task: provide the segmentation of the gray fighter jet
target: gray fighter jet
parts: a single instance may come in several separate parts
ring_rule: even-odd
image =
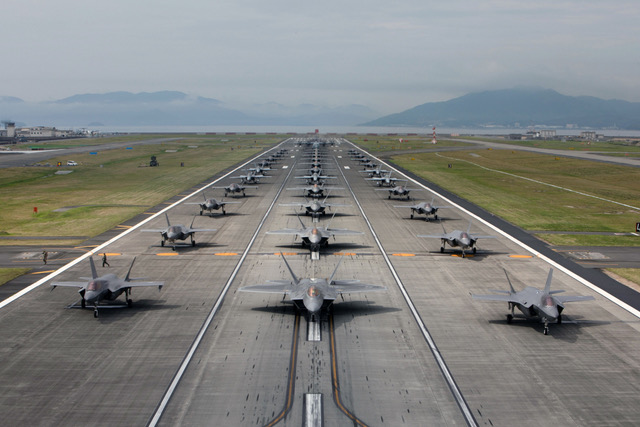
[[[98,310],[99,304],[103,301],[113,301],[124,292],[127,306],[132,307],[132,301],[129,297],[132,287],[144,287],[157,286],[159,290],[163,287],[164,282],[150,281],[137,281],[142,279],[129,278],[135,259],[134,258],[124,279],[120,279],[114,274],[108,274],[98,277],[98,275],[92,257],[89,257],[89,260],[92,274],[92,278],[82,278],[88,280],[83,282],[69,281],[51,282],[52,290],[59,286],[80,288],[78,292],[81,294],[81,307],[85,308],[87,304],[93,305],[94,309],[94,318],[98,317]],[[124,305],[108,306],[109,308],[116,307],[124,307]]]
[[[266,176],[261,174],[257,174],[257,173],[250,170],[246,175],[234,176],[229,178],[234,178],[240,179],[242,184],[246,184],[249,183],[253,184],[255,183],[259,183],[261,178],[266,178]]]
[[[301,238],[303,246],[308,246],[311,252],[318,252],[321,247],[326,247],[330,238],[333,236],[334,240],[336,235],[362,235],[362,232],[343,229],[333,229],[329,228],[331,220],[329,222],[326,227],[307,227],[298,216],[298,218],[302,228],[298,229],[292,228],[272,231],[268,231],[267,234],[280,234],[293,235]]]
[[[337,179],[337,177],[333,176],[321,175],[318,173],[311,173],[313,174],[302,176],[297,176],[294,178],[299,179],[305,179],[307,180],[307,184],[322,184],[328,179]]]
[[[268,167],[262,167],[257,164],[256,163],[254,168],[249,168],[248,170],[256,174],[257,175],[263,175],[263,172],[267,171],[271,171],[272,169]]]
[[[474,254],[477,252],[475,244],[479,238],[496,238],[496,236],[486,235],[471,235],[469,232],[471,225],[470,221],[467,231],[455,230],[447,234],[443,225],[443,230],[445,233],[441,235],[419,235],[416,237],[431,238],[437,238],[441,239],[442,245],[439,252],[443,253],[445,249],[445,245],[448,244],[452,247],[460,247],[462,252],[462,257],[465,258],[465,249],[471,249]]]
[[[389,193],[388,199],[389,198],[390,200],[392,196],[397,196],[399,197],[406,196],[408,201],[412,199],[409,195],[410,191],[423,191],[420,189],[410,189],[404,186],[400,185],[389,189],[376,189],[376,191],[388,191]]]
[[[228,202],[222,201],[224,200],[219,201],[214,198],[207,199],[205,194],[203,191],[204,203],[193,202],[185,203],[192,205],[200,205],[200,215],[203,215],[203,212],[207,211],[213,213],[213,211],[221,209],[223,216],[226,212],[224,206],[231,203],[237,204],[242,202]]]
[[[196,246],[196,243],[194,239],[194,232],[214,232],[218,229],[200,229],[192,228],[196,217],[194,217],[190,226],[188,227],[181,224],[171,225],[168,216],[165,211],[165,216],[168,228],[162,229],[142,229],[141,232],[158,232],[162,235],[161,246],[165,246],[165,242],[171,243],[174,249],[177,247],[176,240],[185,240],[189,237],[191,240],[191,246]]]
[[[315,200],[309,201],[305,197],[306,203],[283,203],[278,206],[293,206],[303,208],[305,208],[305,215],[310,215],[314,218],[317,218],[321,215],[325,214],[327,208],[331,209],[333,207],[348,207],[352,205],[340,204],[330,204],[325,202],[329,196],[328,193],[323,201]]]
[[[264,284],[252,285],[238,288],[242,292],[274,293],[288,295],[289,300],[293,302],[298,309],[306,309],[310,316],[310,320],[314,321],[321,311],[329,307],[339,295],[344,293],[377,292],[387,290],[384,286],[362,283],[358,280],[333,280],[343,258],[341,258],[332,274],[328,279],[316,278],[298,278],[294,273],[283,255],[281,254],[287,268],[293,280],[279,280],[269,281]]]
[[[243,198],[245,195],[246,197],[245,190],[249,188],[253,189],[257,189],[259,187],[253,186],[246,186],[236,183],[232,183],[228,186],[224,187],[212,187],[210,188],[217,189],[224,189],[225,193],[225,197],[230,193],[234,194],[235,193],[242,193]]]
[[[411,208],[411,214],[410,218],[413,219],[415,214],[421,214],[425,215],[425,220],[428,221],[429,219],[429,215],[433,215],[436,220],[438,219],[437,210],[443,208],[451,208],[451,206],[437,206],[433,204],[435,199],[433,198],[431,202],[421,202],[415,205],[394,205],[394,207],[401,208]]]
[[[391,171],[389,171],[386,175],[378,177],[365,178],[365,180],[367,180],[374,181],[378,183],[378,186],[384,186],[391,187],[396,185],[396,181],[408,182],[407,181],[406,179],[401,179],[393,177],[391,177]]]
[[[500,295],[478,295],[472,294],[473,299],[483,300],[500,301],[507,302],[511,311],[507,316],[507,322],[511,323],[514,317],[514,310],[516,307],[523,313],[526,318],[540,318],[544,323],[544,327],[543,331],[544,335],[548,335],[549,331],[548,323],[555,321],[559,324],[562,322],[562,312],[564,309],[564,303],[594,300],[594,296],[583,296],[555,295],[564,292],[563,290],[551,290],[550,287],[552,279],[553,269],[551,268],[549,272],[545,286],[543,290],[528,286],[521,291],[516,292],[505,270],[505,274],[510,287],[510,291],[492,290],[494,292],[500,293]]]
[[[378,168],[365,170],[360,172],[369,174],[369,178],[376,177],[381,177],[385,174],[390,172],[391,171],[381,169],[381,164],[376,167]]]
[[[311,197],[318,198],[324,196],[324,190],[343,190],[343,187],[325,187],[324,184],[312,184],[314,185],[303,187],[296,187],[286,188],[286,190],[301,190],[306,193],[306,197]]]

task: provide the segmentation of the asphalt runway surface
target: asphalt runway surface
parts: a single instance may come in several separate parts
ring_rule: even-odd
[[[409,202],[393,199],[363,178],[362,168],[347,155],[350,143],[323,149],[342,190],[332,191],[328,202],[346,203],[331,221],[331,227],[362,231],[362,235],[333,238],[316,261],[292,236],[268,235],[266,231],[300,226],[295,210],[278,204],[304,201],[300,191],[285,190],[298,185],[302,150],[288,141],[289,154],[270,175],[236,205],[228,205],[226,215],[197,216],[193,227],[218,229],[212,233],[196,233],[197,247],[161,247],[159,234],[139,232],[139,228],[163,228],[164,216],[146,215],[148,221],[136,229],[135,221],[124,223],[125,235],[93,250],[110,253],[110,268],[98,267],[98,274],[114,273],[123,278],[133,258],[138,257],[131,276],[165,281],[164,289],[144,288],[133,290],[133,308],[101,309],[97,319],[90,310],[66,308],[78,304],[79,295],[71,288],[51,289],[47,282],[0,308],[0,379],[0,416],[15,425],[326,425],[365,425],[624,426],[640,424],[637,396],[640,386],[640,322],[633,308],[626,309],[585,284],[585,280],[562,264],[563,255],[529,250],[465,208],[442,209],[438,214],[447,230],[466,230],[471,218],[473,233],[498,237],[479,241],[477,253],[462,258],[457,250],[440,251],[440,240],[415,237],[443,231],[438,222],[410,219],[408,210],[392,207]],[[279,253],[283,252],[298,277],[329,277],[344,256],[335,277],[387,286],[387,292],[344,294],[318,324],[310,323],[279,295],[237,292],[239,287],[290,277]],[[593,295],[594,301],[567,304],[562,325],[550,324],[550,335],[544,336],[540,322],[518,319],[506,324],[507,304],[471,300],[470,294],[508,288],[503,268],[517,289],[529,285],[542,288],[550,267],[555,269],[552,289],[564,289],[568,295]],[[185,192],[166,202],[171,220],[189,225],[198,207],[177,202],[190,192]],[[74,280],[91,274],[87,260],[64,267],[55,280]],[[430,200],[433,193],[426,189],[409,194],[419,200]],[[525,245],[535,244],[535,238],[524,236]],[[302,215],[300,220],[311,225],[312,218]],[[200,201],[199,191],[187,201]],[[327,216],[317,224],[327,225]],[[102,240],[120,233],[115,230]]]

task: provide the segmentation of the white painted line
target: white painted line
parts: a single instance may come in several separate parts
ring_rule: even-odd
[[[303,425],[305,427],[323,427],[322,412],[322,394],[308,394],[304,394],[304,407],[305,405]]]
[[[307,324],[307,341],[317,342],[321,341],[321,335],[320,322],[316,321],[308,321]]]

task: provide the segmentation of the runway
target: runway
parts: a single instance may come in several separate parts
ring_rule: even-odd
[[[124,276],[133,256],[137,257],[132,276],[165,281],[164,289],[135,289],[132,309],[103,310],[95,320],[90,310],[64,309],[79,299],[75,291],[42,285],[0,308],[0,379],[0,416],[16,425],[372,425],[501,425],[622,426],[640,424],[640,409],[635,402],[640,386],[640,323],[636,316],[557,268],[551,289],[565,289],[568,295],[594,295],[597,300],[567,305],[562,325],[550,324],[551,334],[544,337],[541,324],[518,319],[508,326],[506,305],[471,300],[470,294],[508,288],[503,269],[507,270],[515,287],[543,286],[550,264],[474,217],[471,232],[498,237],[479,241],[478,253],[463,258],[450,248],[441,254],[439,241],[415,236],[443,232],[438,222],[410,219],[407,210],[392,207],[407,201],[390,200],[359,172],[363,168],[349,158],[347,141],[323,149],[343,190],[332,192],[328,201],[352,205],[338,209],[330,227],[362,231],[362,235],[336,237],[317,259],[312,261],[308,250],[290,236],[266,235],[266,231],[300,226],[293,209],[278,204],[305,201],[300,192],[285,190],[296,185],[303,150],[287,140],[288,156],[246,197],[233,198],[241,204],[227,206],[227,215],[197,216],[194,226],[218,229],[212,233],[197,233],[197,247],[161,248],[159,235],[132,230],[103,249],[121,255],[110,257],[111,268],[98,270]],[[238,287],[290,278],[279,252],[284,253],[298,277],[329,277],[342,256],[336,279],[355,279],[388,287],[386,292],[344,295],[318,325],[319,340],[309,340],[308,322],[278,295],[237,292]],[[449,209],[438,212],[447,230],[468,228],[470,217],[464,210]],[[171,218],[189,224],[198,208],[181,202],[169,210]],[[62,272],[57,280],[74,280],[90,274],[86,259]],[[162,228],[165,217],[157,216],[139,228]],[[416,200],[431,200],[431,191],[411,191]],[[319,226],[328,223],[329,216],[319,220]],[[300,216],[309,225],[312,218]]]

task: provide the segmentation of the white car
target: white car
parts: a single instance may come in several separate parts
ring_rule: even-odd
[[[68,160],[67,162],[67,166],[77,166],[78,164],[77,162],[72,160]]]

